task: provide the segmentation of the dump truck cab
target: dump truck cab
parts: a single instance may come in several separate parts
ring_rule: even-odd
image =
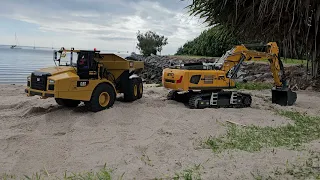
[[[143,93],[143,86],[142,79],[137,75],[143,70],[144,66],[143,62],[127,60],[114,54],[104,54],[96,50],[75,50],[74,48],[68,49],[62,48],[59,50],[53,52],[53,59],[55,66],[40,69],[32,72],[27,81],[27,87],[25,90],[28,96],[39,96],[42,98],[54,98],[59,105],[70,107],[77,107],[82,101],[91,111],[99,111],[111,107],[116,99],[117,94],[124,93],[124,101],[133,101],[141,98]],[[69,61],[65,63],[62,62],[62,58],[66,58],[69,55]]]

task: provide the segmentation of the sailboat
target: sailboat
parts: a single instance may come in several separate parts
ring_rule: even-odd
[[[15,42],[16,44],[11,46],[10,48],[13,49],[22,49],[16,46],[19,44],[18,41],[16,34],[15,32]]]

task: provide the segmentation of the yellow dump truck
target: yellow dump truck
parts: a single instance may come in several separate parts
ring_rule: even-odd
[[[144,68],[144,63],[140,61],[134,61],[128,60],[114,54],[100,53],[100,51],[95,50],[75,50],[74,48],[68,49],[62,48],[59,50],[54,52],[54,61],[56,66],[40,69],[31,73],[27,80],[27,87],[25,90],[28,96],[39,96],[42,98],[55,98],[57,104],[68,107],[77,107],[82,101],[90,111],[97,112],[112,107],[119,93],[124,93],[124,101],[134,101],[141,98],[143,94],[143,84],[142,79],[138,76]],[[61,63],[61,59],[66,57],[69,56],[67,64]],[[74,58],[76,62],[72,62]]]

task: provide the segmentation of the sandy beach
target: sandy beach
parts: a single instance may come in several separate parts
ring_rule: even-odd
[[[59,107],[53,99],[40,99],[36,97],[27,97],[24,93],[24,85],[0,85],[0,173],[14,174],[19,176],[28,175],[45,170],[52,176],[63,176],[64,171],[73,172],[80,172],[100,169],[106,164],[108,168],[113,169],[114,178],[123,175],[123,179],[150,179],[171,177],[176,173],[201,164],[201,178],[206,179],[254,179],[251,173],[267,174],[273,172],[275,167],[284,167],[288,161],[295,162],[308,156],[313,151],[320,152],[320,139],[305,145],[305,150],[298,151],[285,148],[266,148],[259,152],[250,153],[245,151],[235,150],[227,150],[216,155],[212,150],[201,145],[202,141],[211,136],[218,136],[226,133],[225,124],[230,121],[244,125],[269,126],[273,127],[282,126],[292,122],[288,119],[275,114],[275,109],[294,110],[312,115],[320,115],[320,94],[315,92],[298,91],[298,98],[296,104],[290,107],[281,107],[270,102],[271,90],[259,91],[249,91],[253,97],[253,104],[251,108],[239,109],[214,109],[192,110],[183,104],[177,102],[166,100],[167,89],[145,84],[145,91],[142,99],[131,103],[117,101],[111,109],[96,113],[88,112],[81,106],[74,109]]]

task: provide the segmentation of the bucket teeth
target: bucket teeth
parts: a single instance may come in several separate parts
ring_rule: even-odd
[[[291,106],[296,102],[297,98],[297,94],[290,89],[272,89],[272,103],[278,104],[282,106]]]

